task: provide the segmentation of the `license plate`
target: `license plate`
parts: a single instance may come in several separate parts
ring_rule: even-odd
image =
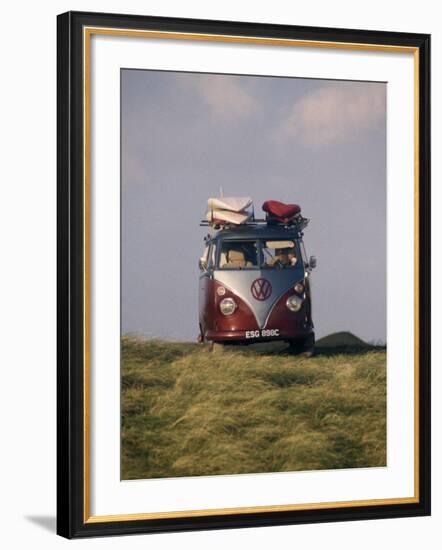
[[[279,336],[279,329],[263,329],[259,330],[247,331],[245,333],[245,337],[246,339],[250,339],[264,337],[275,337]]]

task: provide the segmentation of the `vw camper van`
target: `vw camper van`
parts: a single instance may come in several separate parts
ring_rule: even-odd
[[[268,200],[262,207],[267,213],[266,219],[255,219],[253,212],[244,208],[232,213],[240,215],[236,219],[229,210],[223,213],[221,209],[212,208],[201,225],[210,226],[211,232],[204,238],[205,248],[199,263],[200,272],[199,287],[199,341],[204,342],[248,344],[255,342],[282,340],[288,342],[293,351],[312,353],[314,345],[314,329],[312,314],[310,277],[316,262],[314,256],[308,259],[303,242],[303,230],[309,221],[300,215],[300,208],[296,205],[287,205]],[[224,205],[229,203],[229,199],[224,199]]]

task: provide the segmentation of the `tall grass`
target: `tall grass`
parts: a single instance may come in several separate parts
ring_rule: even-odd
[[[209,353],[206,347],[197,344],[173,343],[124,337],[123,342],[122,394],[122,479],[131,479],[230,474],[384,466],[386,462],[386,355],[383,350],[365,351],[354,354],[319,355],[312,358],[302,358],[284,353],[259,352],[238,348],[218,353]]]

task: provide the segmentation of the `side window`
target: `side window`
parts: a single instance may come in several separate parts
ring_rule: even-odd
[[[213,268],[215,266],[216,250],[216,244],[212,242],[208,256],[208,266],[209,268]]]
[[[202,254],[199,260],[198,265],[201,272],[205,272],[207,271],[207,267],[209,250],[209,245],[206,245]]]
[[[307,255],[303,241],[301,241],[299,242],[301,253],[301,254],[304,265],[306,265],[308,264],[308,260]]]
[[[206,245],[206,246],[201,257],[201,259],[202,259],[206,262],[208,261],[209,251],[209,245]]]

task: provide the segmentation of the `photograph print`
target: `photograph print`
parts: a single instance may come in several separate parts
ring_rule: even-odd
[[[379,82],[121,69],[121,480],[127,480],[387,467],[386,396],[386,82]]]

